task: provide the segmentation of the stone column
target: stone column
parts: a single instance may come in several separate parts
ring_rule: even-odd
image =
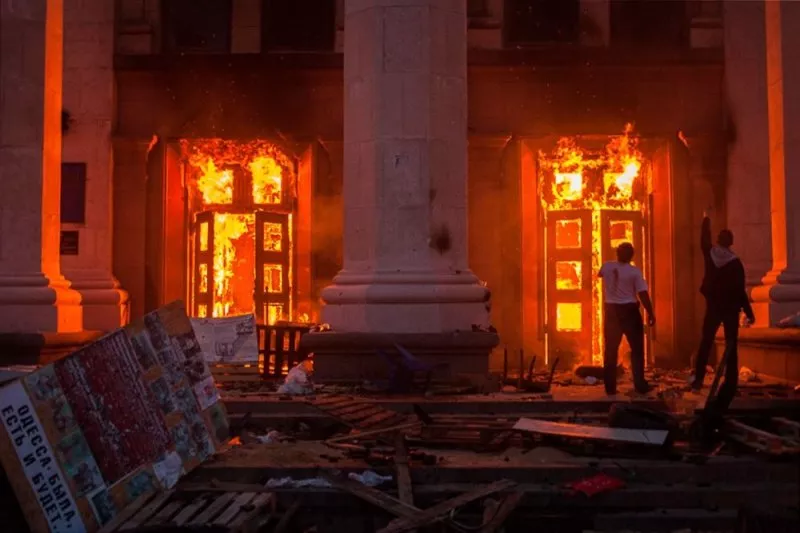
[[[79,332],[82,328],[82,313],[79,294],[69,288],[69,284],[61,274],[59,262],[60,197],[63,22],[63,0],[1,1],[0,11],[0,332]]]
[[[800,310],[800,31],[800,2],[780,2],[767,0],[765,4],[766,32],[766,71],[768,106],[769,158],[769,184],[771,216],[772,268],[764,277],[761,285],[753,289],[752,296],[756,304],[757,325],[773,325],[782,318]]]
[[[748,286],[757,286],[771,265],[770,234],[771,229],[769,200],[769,161],[766,68],[765,2],[723,2],[725,89],[729,129],[731,140],[728,151],[726,189],[727,225],[735,234],[735,248],[746,268]],[[720,220],[714,220],[718,224],[725,224]]]
[[[61,229],[79,232],[78,254],[61,256],[62,270],[82,297],[85,329],[107,331],[120,327],[127,321],[127,296],[112,273],[112,123],[114,112],[114,3],[103,0],[83,0],[83,3],[67,2],[64,15],[64,83],[63,106],[71,115],[70,127],[63,139],[63,162],[86,163],[86,218],[84,224],[65,224]]]
[[[458,332],[470,332],[473,324],[488,325],[489,291],[467,267],[467,28],[466,3],[462,0],[345,0],[344,103],[344,268],[324,291],[322,318],[336,333],[427,335],[429,341]]]

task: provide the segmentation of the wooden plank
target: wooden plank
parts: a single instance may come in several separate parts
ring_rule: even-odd
[[[668,431],[662,430],[653,430],[618,428],[585,425],[521,418],[512,428],[516,430],[562,437],[583,439],[642,444],[660,446],[666,442]]]
[[[274,491],[262,485],[250,483],[224,482],[215,481],[212,483],[185,483],[181,485],[181,492],[202,492],[204,493],[235,492],[266,493]]]
[[[359,402],[353,404],[342,407],[329,410],[325,409],[327,413],[332,416],[339,417],[356,413],[367,410],[375,409],[377,408],[373,405],[367,403]]]
[[[396,412],[387,410],[387,411],[375,415],[364,420],[358,422],[358,426],[366,429],[381,424],[389,423],[390,420],[398,418],[406,418],[406,416]],[[396,422],[392,422],[391,425],[396,424]]]
[[[246,505],[255,498],[256,493],[250,492],[243,493],[236,497],[227,509],[214,520],[213,525],[221,526],[225,526],[236,517],[242,507]]]
[[[162,506],[173,494],[175,490],[170,490],[159,494],[146,505],[128,521],[119,528],[120,531],[124,531],[139,527],[145,523],[145,521],[155,514]]]
[[[384,492],[349,479],[339,479],[328,475],[323,472],[321,476],[329,482],[333,487],[350,493],[357,497],[382,509],[396,516],[405,517],[410,517],[415,515],[419,510],[413,506],[406,504],[399,500],[390,496]]]
[[[254,381],[258,380],[262,380],[262,376],[258,373],[254,372],[218,372],[212,372],[212,376],[216,379],[243,380]]]
[[[788,453],[796,453],[800,452],[800,447],[786,442],[783,437],[745,424],[735,420],[726,420],[725,432],[726,436],[754,449],[777,455]]]
[[[346,435],[329,439],[325,443],[335,443],[367,437],[385,434],[394,431],[400,431],[417,427],[421,425],[421,422],[418,421],[379,429],[365,431],[361,431],[357,433],[353,433]]]
[[[202,512],[189,522],[189,525],[206,525],[221,512],[223,508],[231,502],[238,494],[234,492],[228,492],[221,495],[215,500],[205,509]]]
[[[796,421],[782,417],[773,417],[771,422],[775,423],[782,435],[797,441],[800,441],[800,423]]]
[[[354,402],[356,401],[353,397],[333,396],[328,397],[322,397],[312,401],[309,401],[309,404],[317,408],[322,410],[326,410],[330,408],[335,405]]]
[[[395,446],[395,461],[399,498],[403,502],[409,505],[413,505],[413,493],[411,477],[408,462],[408,453],[405,439],[405,435],[397,432]]]
[[[350,425],[357,425],[361,421],[387,413],[387,410],[380,407],[370,406],[366,406],[366,407],[352,413],[338,415],[340,414],[332,415]]]
[[[452,510],[488,496],[515,487],[516,483],[510,480],[502,480],[480,487],[471,491],[442,502],[422,511],[420,511],[409,517],[402,517],[394,520],[386,527],[380,530],[379,533],[401,533],[428,526],[445,519]]]
[[[292,504],[283,515],[273,531],[273,533],[286,533],[291,522],[294,516],[300,508],[302,501],[302,497],[298,497]]]
[[[97,533],[111,533],[119,528],[120,525],[126,522],[132,517],[159,493],[155,492],[150,492],[140,496],[129,505],[127,506],[110,521],[101,528]]]
[[[265,517],[261,516],[266,505],[274,503],[275,497],[274,493],[261,493],[256,495],[254,499],[247,505],[243,507],[242,511],[228,525],[229,529],[233,531],[255,531],[259,528],[252,527],[254,523]]]
[[[483,525],[479,531],[479,533],[494,533],[501,528],[509,516],[516,508],[522,500],[524,493],[518,491],[507,495],[500,504],[497,510],[490,520]]]
[[[179,512],[185,505],[185,501],[173,501],[168,503],[152,518],[146,523],[146,526],[157,525],[167,523],[172,516]]]
[[[201,496],[196,498],[193,502],[183,508],[171,521],[171,523],[181,526],[185,524],[201,510],[206,504],[210,500],[206,497]]]

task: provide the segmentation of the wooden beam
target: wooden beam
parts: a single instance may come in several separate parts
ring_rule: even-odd
[[[413,506],[413,493],[412,484],[408,460],[408,455],[404,433],[399,433],[396,435],[395,456],[395,461],[399,498],[402,502]]]
[[[329,439],[324,442],[329,443],[337,443],[349,440],[352,440],[366,437],[379,435],[395,431],[399,431],[408,429],[412,429],[421,425],[421,422],[417,421],[415,422],[407,423],[389,427],[355,433]]]
[[[280,520],[274,529],[272,533],[285,533],[288,529],[292,519],[297,512],[300,508],[302,503],[302,497],[298,497],[286,511],[282,516]]]
[[[435,505],[423,511],[420,511],[409,517],[403,517],[393,520],[387,527],[382,529],[378,533],[401,533],[427,526],[445,519],[452,510],[495,493],[507,490],[514,487],[516,483],[510,480],[502,480],[483,486]]]
[[[489,521],[484,524],[479,531],[479,533],[494,533],[503,525],[510,514],[514,511],[521,501],[524,495],[523,492],[517,491],[506,496],[502,501],[494,514]]]

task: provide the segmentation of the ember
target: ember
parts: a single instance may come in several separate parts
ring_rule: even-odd
[[[292,283],[292,209],[294,178],[294,163],[273,144],[263,141],[244,143],[218,140],[182,141],[182,150],[187,163],[190,211],[195,226],[194,259],[194,314],[199,317],[225,317],[256,312],[259,321],[271,324],[293,318]]]
[[[613,257],[613,251],[619,243],[629,241],[637,247],[635,262],[643,262],[644,255],[641,243],[643,239],[645,206],[643,195],[647,193],[649,174],[638,149],[632,126],[628,123],[622,136],[613,137],[603,149],[592,151],[579,146],[577,138],[561,138],[552,154],[539,153],[539,190],[547,224],[548,282],[547,307],[554,310],[555,333],[579,333],[581,339],[590,340],[591,350],[583,356],[595,363],[602,363],[602,334],[603,323],[601,283],[596,274],[603,261]],[[582,291],[590,286],[592,291]]]

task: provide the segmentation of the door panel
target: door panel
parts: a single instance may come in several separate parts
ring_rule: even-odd
[[[643,271],[645,277],[649,271],[648,265],[643,264],[650,259],[645,256],[643,217],[641,212],[606,210],[601,213],[601,228],[602,258],[604,262],[616,260],[616,247],[623,242],[630,242],[634,247],[634,257],[632,263]],[[629,364],[628,354],[630,349],[624,337],[620,349],[620,361]],[[645,334],[645,360],[650,361],[650,339],[646,329]],[[648,280],[648,285],[652,282]]]
[[[256,212],[255,263],[255,282],[254,299],[257,319],[262,323],[271,323],[288,317],[291,291],[289,273],[290,242],[289,233],[288,215],[272,213]]]
[[[214,274],[213,270],[214,238],[214,212],[202,212],[197,214],[195,218],[194,237],[194,275],[193,292],[194,316],[201,317],[208,317],[213,316],[214,296]]]
[[[602,261],[604,262],[616,260],[616,247],[623,242],[630,242],[634,247],[635,252],[633,264],[646,272],[643,263],[643,220],[642,214],[638,212],[626,211],[604,210],[601,214]]]
[[[592,319],[592,300],[591,296],[592,270],[591,251],[592,225],[591,212],[583,210],[578,211],[556,211],[548,213],[546,229],[547,235],[546,258],[547,264],[546,286],[547,300],[547,332],[550,357],[557,356],[562,358],[560,365],[568,365],[591,357]]]

